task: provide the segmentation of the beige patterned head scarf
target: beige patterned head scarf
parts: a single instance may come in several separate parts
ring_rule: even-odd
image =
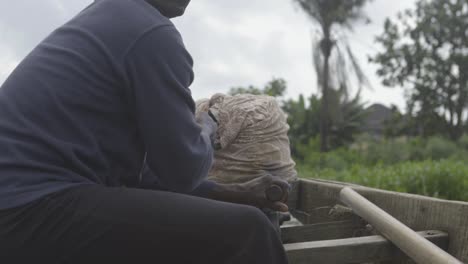
[[[289,140],[287,135],[289,127],[286,121],[286,116],[279,106],[275,98],[269,96],[244,94],[233,96],[229,96],[221,94],[216,94],[210,99],[205,99],[197,102],[197,113],[210,110],[216,117],[219,123],[215,145],[218,146],[215,152],[215,158],[213,166],[209,174],[209,179],[222,183],[236,183],[245,182],[260,176],[270,174],[291,182],[295,181],[297,177],[294,162],[291,158]]]

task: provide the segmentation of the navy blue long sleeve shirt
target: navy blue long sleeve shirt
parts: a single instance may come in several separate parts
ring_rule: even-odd
[[[52,33],[35,48],[19,65],[0,88],[0,209],[12,208],[35,200],[50,193],[74,186],[86,184],[98,184],[109,186],[151,187],[154,182],[168,190],[187,193],[196,189],[206,176],[212,161],[212,150],[209,137],[202,132],[194,117],[195,105],[188,88],[193,80],[192,60],[185,48],[180,35],[170,20],[160,14],[158,10],[143,0],[98,0],[67,23]],[[152,173],[141,173],[145,154],[147,164]],[[141,177],[154,177],[147,180]]]

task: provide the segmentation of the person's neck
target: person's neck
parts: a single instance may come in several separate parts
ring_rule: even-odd
[[[179,10],[179,6],[172,1],[174,0],[143,0],[156,9],[164,16],[168,18],[172,18],[183,15],[183,9]]]

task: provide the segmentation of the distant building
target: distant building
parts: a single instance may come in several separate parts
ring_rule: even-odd
[[[391,119],[392,115],[392,109],[381,104],[374,104],[369,107],[366,110],[368,114],[365,119],[364,124],[362,131],[367,133],[372,136],[377,138],[381,138],[384,134],[385,130],[385,122]]]

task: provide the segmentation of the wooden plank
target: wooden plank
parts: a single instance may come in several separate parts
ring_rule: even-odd
[[[295,217],[300,223],[304,224],[308,224],[310,222],[309,218],[310,219],[311,214],[295,209],[291,209],[291,207],[290,206],[290,211],[291,215]]]
[[[334,222],[300,226],[286,227],[281,229],[281,234],[283,243],[295,243],[313,241],[338,239],[347,238],[364,235],[365,229],[364,223],[358,223],[354,221],[338,221]]]
[[[312,224],[328,222],[341,221],[347,220],[352,221],[358,221],[362,218],[354,214],[350,213],[339,215],[334,215],[330,213],[333,209],[335,205],[332,206],[327,206],[323,207],[315,208],[311,211],[305,212],[295,209],[291,210],[291,214],[299,220],[304,225],[308,224]]]
[[[298,205],[297,205],[299,197],[300,189],[300,180],[296,180],[298,181],[292,182],[290,183],[291,187],[291,191],[289,194],[287,203],[290,210],[292,210],[296,209]]]
[[[344,187],[340,193],[340,200],[352,208],[354,212],[370,223],[373,227],[405,253],[418,264],[462,264],[461,262],[443,250],[436,246],[390,215],[380,208],[369,201],[349,187]]]
[[[394,261],[403,262],[408,257],[390,242],[381,236],[370,236],[366,237],[352,238],[345,239],[307,242],[301,243],[285,244],[285,248],[290,264],[339,264],[362,263],[384,261]],[[448,245],[448,234],[440,231],[425,231],[417,233],[445,250]]]
[[[370,201],[412,229],[417,231],[424,230],[442,230],[449,234],[450,240],[448,251],[449,253],[464,263],[468,263],[468,230],[468,203],[464,202],[450,201],[416,195],[393,192],[353,185],[353,189],[365,197]],[[330,206],[340,203],[338,197],[340,190],[349,184],[319,180],[307,180],[301,179],[299,197],[297,209],[306,213],[313,212],[316,208],[320,208]]]

